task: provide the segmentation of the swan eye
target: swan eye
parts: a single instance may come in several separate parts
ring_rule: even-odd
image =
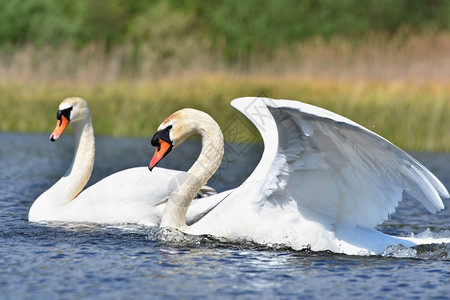
[[[70,107],[62,110],[58,110],[57,115],[57,120],[61,121],[60,122],[60,127],[62,123],[62,116],[64,116],[70,123],[70,118],[71,112],[73,108],[74,107]]]
[[[172,142],[170,138],[170,130],[172,127],[172,125],[169,125],[169,126],[155,133],[151,141],[151,145],[156,147],[159,146],[160,142],[159,140],[162,140],[170,144],[172,144]]]

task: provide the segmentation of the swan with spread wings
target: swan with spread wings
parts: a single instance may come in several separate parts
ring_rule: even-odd
[[[417,199],[432,213],[444,209],[441,197],[448,198],[449,194],[445,187],[429,170],[408,154],[380,136],[346,118],[321,108],[296,101],[246,97],[235,99],[231,104],[250,119],[262,135],[265,147],[261,160],[251,175],[239,187],[211,196],[218,204],[199,220],[190,225],[186,224],[186,212],[193,197],[201,186],[211,177],[220,165],[224,151],[222,132],[217,123],[206,113],[193,109],[183,109],[173,114],[163,121],[152,139],[152,145],[157,147],[149,166],[150,170],[174,148],[194,134],[202,136],[202,151],[185,178],[167,199],[160,226],[175,228],[190,234],[209,234],[234,240],[246,239],[263,244],[283,244],[299,250],[308,247],[315,251],[329,250],[340,253],[364,255],[381,253],[389,245],[401,244],[408,246],[424,243],[450,242],[450,239],[424,239],[389,236],[374,229],[394,212],[404,190]]]

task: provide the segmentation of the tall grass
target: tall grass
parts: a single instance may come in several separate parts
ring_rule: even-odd
[[[69,43],[56,47],[36,47],[32,45],[26,45],[13,51],[0,48],[0,81],[28,82],[33,81],[45,82],[110,83],[125,80],[147,81],[163,77],[184,75],[189,76],[194,73],[234,72],[259,75],[264,74],[274,76],[287,74],[305,78],[337,80],[412,81],[450,83],[450,33],[438,33],[427,35],[414,35],[407,32],[390,37],[380,34],[373,34],[360,41],[350,41],[338,38],[326,40],[319,38],[303,43],[281,48],[270,53],[255,52],[231,63],[225,60],[221,46],[212,47],[209,41],[200,36],[191,35],[182,40],[167,37],[157,42],[142,43],[139,47],[132,43],[126,43],[108,50],[105,44],[101,42],[92,43],[80,49]]]
[[[406,150],[433,151],[450,151],[450,85],[427,83],[420,84],[379,82],[327,81],[317,81],[288,76],[273,77],[262,75],[241,75],[231,73],[205,74],[192,77],[175,77],[147,82],[122,81],[115,84],[61,84],[49,85],[30,84],[25,86],[18,84],[0,84],[1,103],[0,108],[1,113],[0,130],[51,132],[55,122],[55,115],[59,102],[68,95],[76,95],[85,98],[90,105],[97,134],[120,136],[136,136],[151,137],[157,127],[169,114],[183,107],[192,107],[206,111],[214,117],[222,128],[226,128],[241,115],[228,104],[232,99],[242,96],[256,96],[262,94],[275,98],[295,99],[323,107],[345,116],[382,135]]]
[[[400,35],[392,38],[376,35],[358,43],[337,39],[328,41],[318,40],[279,50],[271,54],[255,54],[246,60],[229,65],[220,53],[204,41],[200,43],[193,41],[184,44],[171,38],[165,46],[142,45],[139,51],[127,44],[107,51],[103,43],[95,43],[79,50],[67,43],[58,48],[25,46],[15,51],[0,53],[0,130],[17,131],[49,132],[54,127],[56,110],[60,101],[67,96],[80,96],[88,101],[92,111],[96,133],[104,135],[150,137],[161,121],[174,111],[183,107],[192,107],[209,112],[224,129],[241,115],[228,104],[235,97],[265,95],[274,98],[296,99],[326,108],[350,118],[385,137],[407,150],[450,151],[450,43],[450,34],[437,34],[428,36]],[[164,56],[167,51],[175,55]]]

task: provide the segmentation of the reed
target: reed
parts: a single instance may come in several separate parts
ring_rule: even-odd
[[[335,38],[328,40],[316,39],[300,44],[278,49],[271,53],[253,53],[243,59],[229,62],[224,59],[220,45],[213,47],[201,37],[188,37],[184,40],[162,38],[160,43],[141,44],[138,49],[132,44],[125,43],[107,51],[104,43],[93,43],[79,49],[70,44],[63,44],[57,48],[26,45],[13,51],[0,49],[0,131],[17,131],[48,132],[54,127],[56,107],[62,99],[69,96],[81,96],[89,102],[93,115],[97,134],[119,136],[138,136],[149,137],[164,118],[176,110],[185,107],[193,107],[210,113],[224,129],[241,116],[229,104],[232,99],[239,97],[265,95],[274,98],[296,99],[326,108],[349,118],[380,134],[406,150],[450,151],[450,42],[450,33],[437,33],[429,35],[404,33],[391,37],[373,34],[358,42]],[[245,142],[253,132],[249,132],[239,138]]]
[[[55,115],[59,102],[67,96],[80,96],[88,101],[92,112],[96,134],[118,136],[151,137],[162,120],[173,112],[184,107],[193,107],[207,112],[214,117],[222,128],[227,128],[232,123],[244,118],[229,105],[232,99],[243,96],[253,96],[264,95],[274,98],[294,99],[320,106],[345,116],[357,122],[388,139],[406,150],[425,151],[450,151],[450,85],[441,83],[352,80],[317,80],[294,75],[272,76],[227,72],[217,73],[199,73],[188,76],[167,77],[151,81],[130,81],[124,80],[113,83],[98,83],[94,84],[80,83],[49,83],[45,84],[33,83],[28,84],[8,82],[0,84],[0,93],[2,97],[0,104],[0,130],[13,131],[51,132],[55,123]],[[250,129],[239,138],[246,142],[253,133]]]
[[[450,33],[436,33],[428,35],[398,34],[392,37],[379,34],[372,34],[359,41],[351,41],[336,37],[328,40],[318,38],[274,50],[269,53],[255,52],[233,61],[227,61],[220,46],[213,47],[206,41],[199,37],[187,37],[181,41],[173,38],[143,43],[138,46],[133,43],[125,43],[108,50],[103,42],[93,42],[79,49],[69,42],[58,47],[25,45],[12,51],[0,47],[0,81],[52,83],[56,82],[93,84],[123,81],[148,81],[166,77],[189,76],[200,73],[228,72],[255,75],[265,74],[275,76],[286,75],[309,78],[333,80],[346,80],[435,82],[450,83]]]

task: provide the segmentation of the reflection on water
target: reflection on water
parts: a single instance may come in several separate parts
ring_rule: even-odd
[[[283,248],[263,247],[249,243],[231,244],[209,237],[184,237],[184,241],[163,239],[155,230],[134,225],[110,226],[87,224],[29,224],[26,219],[29,207],[36,197],[50,186],[65,172],[71,161],[73,153],[73,136],[65,135],[55,143],[50,142],[47,135],[0,133],[0,277],[0,291],[4,299],[19,298],[95,298],[192,297],[293,298],[325,298],[329,297],[350,298],[398,298],[446,298],[450,292],[448,281],[450,272],[449,257],[449,245],[420,246],[413,249],[398,247],[387,249],[384,257],[358,257],[306,251],[293,251]],[[147,139],[114,138],[100,137],[97,141],[97,160],[89,185],[110,174],[125,168],[147,165],[153,152]],[[379,227],[383,231],[392,234],[408,234],[449,235],[450,201],[445,199],[446,210],[431,216],[416,200],[406,199],[389,221]],[[261,146],[249,146],[238,154],[228,156],[219,174],[209,183],[219,191],[236,186],[248,176],[259,160],[262,150]],[[450,188],[450,154],[413,154],[443,181],[446,187]],[[201,149],[198,142],[190,142],[177,148],[178,154],[162,162],[162,167],[187,170]]]

